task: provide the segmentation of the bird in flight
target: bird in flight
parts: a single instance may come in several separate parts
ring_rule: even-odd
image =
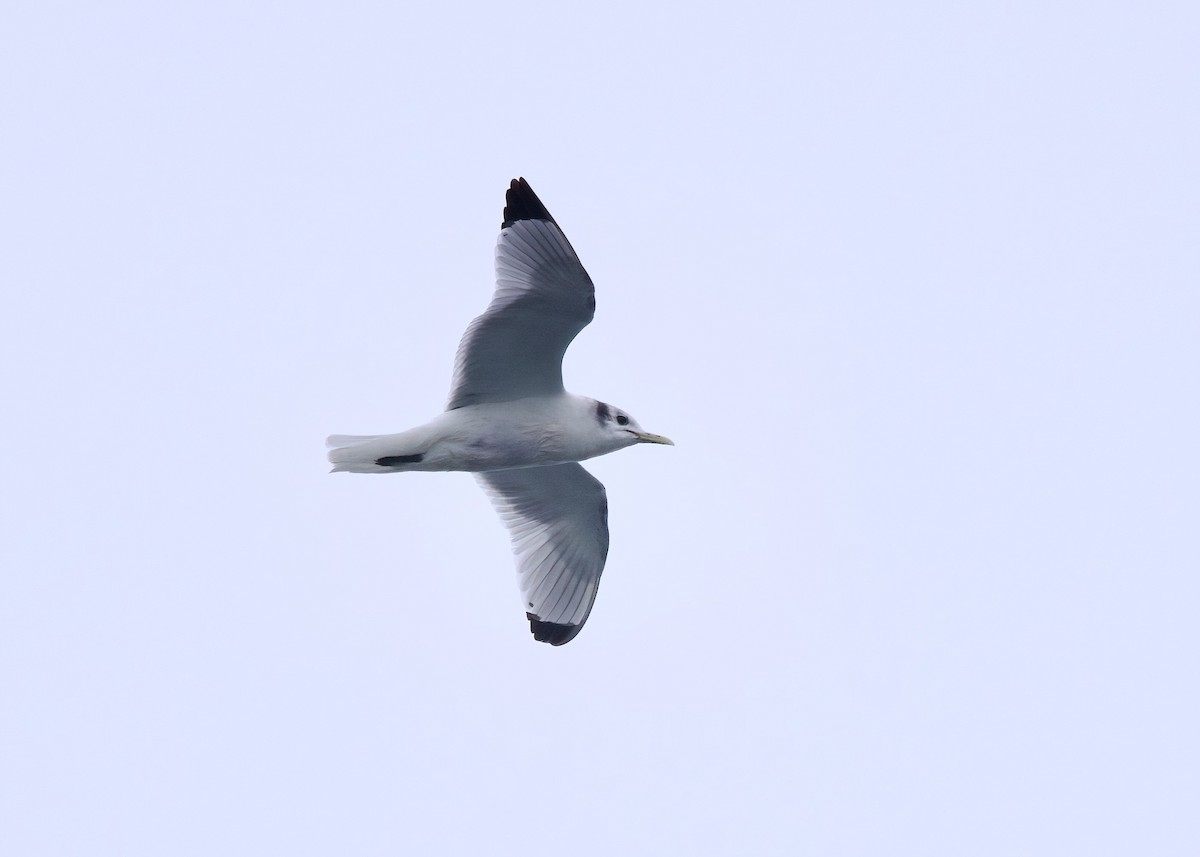
[[[627,412],[603,402],[565,392],[560,363],[569,344],[595,315],[594,285],[560,227],[523,177],[510,182],[496,252],[496,288],[487,310],[468,325],[457,351],[447,410],[427,423],[398,434],[371,436],[332,435],[327,441],[334,472],[391,473],[414,471],[464,471],[474,473],[510,532],[528,621],[536,640],[559,646],[575,638],[590,614],[609,547],[606,489],[577,462],[640,443],[674,445],[668,438],[644,431]]]

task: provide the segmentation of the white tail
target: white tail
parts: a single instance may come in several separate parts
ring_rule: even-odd
[[[399,473],[405,471],[427,471],[429,465],[422,466],[428,446],[427,431],[420,427],[395,435],[332,435],[324,442],[330,446],[329,459],[334,465],[334,472],[345,471],[352,473]]]
[[[379,450],[379,443],[389,435],[330,435],[324,442],[329,449],[329,459],[334,467],[334,473],[345,471],[352,473],[391,473],[395,468],[377,466],[376,461],[385,454],[386,450]]]
[[[385,436],[381,435],[369,436],[347,435],[332,435],[326,438],[326,446],[331,449],[356,446],[366,442],[373,441]]]

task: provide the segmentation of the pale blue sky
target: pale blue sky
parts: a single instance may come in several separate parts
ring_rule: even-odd
[[[1193,3],[606,4],[591,11],[552,4],[7,4],[0,13],[0,363],[7,458],[0,501],[0,853],[19,855],[495,854],[1190,855],[1200,852],[1200,766],[1197,604],[1200,599],[1200,123],[1200,14]],[[615,403],[679,446],[629,449],[588,465],[609,488],[613,550],[586,630],[561,650],[534,643],[522,614],[507,536],[473,479],[462,474],[328,475],[324,435],[402,431],[442,408],[458,336],[491,296],[492,252],[508,180],[524,174],[569,235],[597,285],[597,318],[567,354],[567,387]]]

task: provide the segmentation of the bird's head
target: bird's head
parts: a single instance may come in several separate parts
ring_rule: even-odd
[[[595,406],[595,414],[601,430],[616,449],[640,443],[648,443],[674,445],[671,440],[663,436],[646,432],[630,414],[607,403],[596,401]]]

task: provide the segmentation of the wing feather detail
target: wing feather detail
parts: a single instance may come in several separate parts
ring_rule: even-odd
[[[594,286],[566,237],[523,179],[514,180],[509,190],[504,223],[496,248],[496,287],[487,310],[471,322],[459,344],[447,410],[480,403],[508,401],[533,396],[563,393],[561,366],[564,353],[575,336],[593,319],[595,306]]]
[[[576,637],[591,612],[608,551],[607,501],[604,486],[577,463],[486,472],[475,474],[511,535],[527,615],[536,638],[558,646]]]

